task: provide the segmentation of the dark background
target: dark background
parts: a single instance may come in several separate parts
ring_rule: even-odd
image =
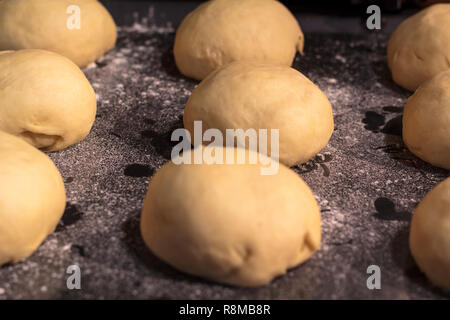
[[[366,32],[365,23],[367,7],[372,4],[378,4],[381,9],[382,17],[390,17],[384,20],[388,24],[383,26],[390,33],[405,16],[409,16],[421,8],[436,2],[450,2],[450,0],[439,1],[433,0],[381,0],[377,1],[365,0],[346,0],[332,1],[326,0],[304,1],[287,0],[282,2],[287,6],[300,21],[308,22],[304,31],[309,32],[341,32],[355,33]],[[152,25],[166,25],[168,21],[175,27],[180,23],[186,14],[193,10],[204,1],[180,0],[100,0],[112,14],[117,24],[121,26],[130,26],[139,21],[144,17],[148,17]],[[313,22],[304,20],[313,18]],[[153,16],[151,12],[158,12]],[[316,20],[321,20],[318,25]]]
[[[332,104],[335,118],[335,131],[327,147],[314,159],[292,169],[301,176],[317,196],[322,214],[322,247],[311,259],[265,286],[257,288],[238,288],[205,281],[177,271],[152,254],[143,242],[139,231],[140,213],[150,177],[170,159],[171,132],[183,126],[182,117],[185,104],[197,82],[182,76],[175,65],[172,51],[176,27],[201,1],[111,1],[103,1],[121,27],[115,49],[84,70],[98,97],[98,110],[95,125],[87,138],[75,146],[50,155],[63,176],[67,192],[67,208],[58,227],[31,257],[19,264],[0,266],[0,299],[298,299],[448,299],[449,295],[432,286],[416,265],[409,251],[408,240],[411,216],[415,207],[429,190],[448,176],[448,171],[432,167],[411,154],[402,142],[401,123],[403,106],[411,93],[397,86],[392,80],[386,61],[386,45],[392,31],[399,23],[418,9],[401,5],[401,10],[382,9],[382,30],[368,30],[365,25],[367,3],[351,5],[352,1],[289,1],[288,5],[301,24],[306,40],[304,55],[295,57],[293,67],[307,76],[326,94]],[[368,265],[379,265],[382,271],[382,290],[368,290],[366,285]],[[80,265],[82,276],[82,290],[68,290],[66,268],[74,264]]]
[[[373,4],[379,5],[382,10],[393,13],[412,8],[420,8],[439,2],[450,2],[450,0],[380,0],[376,1],[370,0],[341,0],[337,1],[323,0],[308,1],[296,0],[279,0],[283,3],[291,10],[295,12],[309,12],[324,13],[334,15],[359,15],[366,10],[367,6]],[[116,6],[118,2],[123,8],[123,4],[127,3],[134,7],[136,3],[156,3],[161,4],[166,3],[176,10],[177,7],[182,6],[189,6],[193,4],[197,5],[199,2],[203,2],[205,1],[182,0],[168,0],[164,1],[158,0],[102,0],[103,3],[108,6]]]
[[[389,0],[379,1],[357,0],[343,0],[337,1],[317,0],[315,1],[281,1],[287,6],[300,22],[304,32],[320,32],[361,34],[369,32],[365,25],[368,15],[366,11],[369,4],[377,4],[381,6],[382,20],[382,28],[387,32],[391,33],[404,18],[416,12],[419,6],[423,6],[426,1],[412,0]],[[136,23],[141,23],[143,18],[147,20],[149,25],[164,26],[169,25],[175,29],[187,14],[193,10],[204,1],[180,0],[174,1],[168,0],[164,1],[146,0],[100,0],[111,13],[119,26],[131,26]]]

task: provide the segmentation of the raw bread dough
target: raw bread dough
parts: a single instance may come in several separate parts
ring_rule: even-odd
[[[81,70],[72,62],[68,59],[55,53],[41,50],[20,50],[20,51],[0,53],[0,129],[20,137],[37,147],[47,151],[54,151],[63,149],[84,139],[88,134],[95,120],[96,108],[96,95],[91,85]]]
[[[0,5],[0,50],[39,49],[44,49],[58,53],[67,57],[81,67],[86,66],[101,57],[106,52],[114,47],[117,36],[116,26],[109,12],[96,0],[1,0]],[[69,7],[74,5],[80,7],[80,29],[68,29],[68,20],[70,25],[74,20],[70,17],[74,17],[75,11],[68,11]]]
[[[181,73],[189,77],[200,80],[204,78],[214,70],[230,62],[242,60],[267,62],[291,66],[297,50],[303,52],[304,36],[296,19],[284,5],[274,0],[212,0],[201,5],[187,16],[177,30],[174,47],[174,54],[176,63]]]
[[[254,63],[234,62],[214,72],[204,80],[194,90],[187,103],[184,113],[184,125],[194,138],[193,124],[197,120],[201,120],[204,131],[210,128],[217,128],[225,135],[226,129],[279,129],[279,158],[281,162],[289,166],[299,164],[307,161],[327,145],[334,129],[334,123],[331,105],[324,93],[306,77],[296,70],[289,67]]]
[[[0,258],[0,265],[10,262],[14,263],[23,260],[33,253],[46,237],[52,233],[63,214],[66,202],[65,188],[60,173],[51,160],[43,153],[22,140],[9,134],[0,131]]]
[[[276,175],[260,175],[261,163],[250,164],[248,150],[246,164],[185,164],[175,165],[172,161],[161,168],[152,179],[143,206],[141,220],[141,233],[146,244],[154,254],[174,267],[187,273],[224,283],[241,286],[256,286],[268,283],[275,277],[284,274],[287,269],[297,266],[309,258],[319,249],[321,241],[321,223],[320,210],[311,190],[295,172],[282,165]],[[191,159],[193,152],[189,151]]]
[[[413,215],[410,233],[410,246],[411,252],[416,262],[420,268],[434,284],[450,291],[450,186],[450,178],[447,178],[427,194],[416,209]]]
[[[387,53],[389,66],[391,70],[394,81],[401,86],[409,90],[414,91],[423,82],[440,72],[450,69],[450,4],[436,4],[418,13],[402,22],[392,35],[388,44]]]
[[[409,150],[423,160],[435,166],[450,169],[450,70],[441,73],[431,79],[420,86],[414,94],[408,99],[404,109],[403,120],[403,139]]]

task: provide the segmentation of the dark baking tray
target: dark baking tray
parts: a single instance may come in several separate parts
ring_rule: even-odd
[[[326,94],[333,104],[336,128],[329,145],[312,161],[293,169],[306,180],[318,197],[323,217],[323,242],[321,250],[310,260],[267,285],[259,288],[237,288],[209,282],[180,273],[151,254],[144,245],[139,232],[139,214],[149,179],[170,157],[172,130],[182,127],[183,108],[196,82],[180,75],[174,63],[171,50],[174,38],[174,29],[185,14],[194,8],[196,3],[136,3],[106,2],[121,25],[117,47],[102,59],[84,70],[98,94],[98,113],[94,128],[85,141],[64,151],[50,154],[65,179],[68,198],[67,209],[58,228],[29,259],[21,263],[0,267],[0,299],[69,299],[101,299],[105,298],[150,299],[406,299],[450,298],[431,285],[413,262],[408,246],[409,223],[414,208],[427,191],[448,176],[449,172],[428,165],[415,157],[405,148],[401,138],[401,117],[403,105],[410,93],[401,89],[392,82],[385,58],[386,45],[390,32],[407,14],[383,16],[382,31],[365,30],[362,18],[357,16],[335,16],[313,13],[297,13],[306,35],[305,55],[295,59],[294,66],[314,81]],[[82,276],[82,290],[68,290],[66,268],[73,264],[79,264]],[[381,290],[369,290],[366,285],[369,265],[378,265],[382,271]]]

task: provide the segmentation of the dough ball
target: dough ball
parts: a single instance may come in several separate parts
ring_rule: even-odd
[[[154,254],[174,267],[187,273],[228,284],[240,286],[256,286],[265,284],[308,259],[319,249],[321,241],[321,220],[319,207],[309,187],[295,172],[281,165],[276,175],[261,175],[262,162],[251,164],[248,160],[251,153],[247,151],[247,161],[243,164],[184,164],[176,165],[171,161],[160,169],[152,179],[143,206],[141,220],[141,233],[146,244]],[[227,150],[219,147],[224,154]],[[189,151],[191,159],[193,152]]]
[[[22,138],[37,147],[46,151],[54,151],[63,149],[84,139],[88,134],[95,120],[96,108],[96,95],[91,85],[81,70],[69,59],[52,52],[32,49],[0,53],[0,129]]]
[[[187,16],[177,30],[174,47],[174,54],[176,63],[181,73],[195,79],[201,80],[214,70],[233,61],[256,61],[267,62],[289,66],[291,65],[297,51],[303,52],[304,36],[296,19],[283,4],[274,0],[212,0],[201,5]]]
[[[296,70],[289,67],[254,63],[234,62],[214,72],[204,80],[194,90],[187,103],[184,113],[184,127],[194,136],[194,121],[201,120],[204,131],[210,128],[218,128],[225,137],[226,129],[255,129],[258,133],[260,129],[268,129],[268,139],[270,143],[270,129],[279,129],[279,158],[281,162],[289,166],[299,164],[307,161],[327,145],[334,129],[334,123],[331,105],[324,93],[306,77]]]
[[[403,120],[403,139],[410,151],[423,160],[435,166],[450,169],[450,70],[439,74],[419,87],[415,93],[408,99],[404,109]]]
[[[416,262],[420,268],[434,284],[445,289],[450,290],[450,190],[450,179],[449,177],[428,193],[418,206],[414,212],[411,225],[410,236],[410,246],[411,252]]]
[[[402,22],[392,35],[387,47],[388,62],[394,81],[401,86],[409,90],[414,91],[422,83],[442,71],[450,69],[450,4],[438,4],[425,9]]]
[[[96,0],[1,0],[0,5],[0,50],[41,49],[52,51],[68,57],[80,67],[84,67],[98,59],[115,46],[117,35],[116,26],[109,12]],[[73,6],[77,6],[80,11],[72,11]],[[79,29],[76,28],[76,21],[80,22]]]
[[[9,134],[0,131],[0,258],[0,265],[10,262],[14,263],[23,260],[32,254],[49,234],[53,232],[64,212],[66,201],[65,189],[61,175],[51,160],[44,154],[20,139]]]

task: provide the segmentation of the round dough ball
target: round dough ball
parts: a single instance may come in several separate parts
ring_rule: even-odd
[[[195,79],[201,80],[214,70],[233,61],[255,61],[266,62],[290,66],[297,51],[303,52],[304,37],[297,20],[282,3],[274,0],[212,0],[201,5],[187,16],[181,24],[176,33],[174,48],[175,61],[181,73]]]
[[[388,63],[391,70],[394,81],[401,86],[409,90],[414,91],[423,82],[437,74],[450,68],[450,4],[438,4],[425,9],[402,22],[392,35],[387,48]]]
[[[450,169],[450,70],[439,74],[419,87],[415,93],[408,99],[404,109],[403,120],[403,139],[410,151],[423,160],[435,166]]]
[[[0,265],[7,263],[13,263],[23,260],[32,254],[49,234],[53,232],[63,214],[66,203],[65,187],[61,175],[51,160],[44,154],[20,139],[4,132],[0,131],[0,258]]]
[[[447,178],[427,194],[418,206],[414,212],[411,225],[410,236],[410,246],[411,252],[416,262],[420,268],[434,284],[445,289],[450,290],[450,190],[450,178]]]
[[[81,70],[69,59],[52,52],[32,49],[26,50],[4,52],[0,53],[0,129],[22,138],[37,147],[46,151],[54,151],[63,149],[84,139],[88,134],[95,120],[96,108],[96,95],[91,85]]]
[[[96,0],[1,0],[0,5],[0,50],[41,49],[52,51],[68,57],[80,67],[84,67],[98,59],[115,46],[117,35],[116,26],[113,19],[107,10]],[[77,19],[80,23],[79,30],[76,25]]]
[[[295,172],[282,165],[275,175],[261,175],[262,162],[252,164],[248,161],[250,152],[247,151],[247,161],[243,164],[184,164],[176,165],[171,161],[160,169],[152,179],[143,206],[141,220],[141,233],[146,244],[153,253],[174,267],[187,273],[224,283],[241,286],[256,286],[265,284],[308,259],[319,249],[321,241],[321,223],[320,210],[311,190]],[[193,152],[189,151],[191,159]]]
[[[268,138],[270,143],[270,129],[279,129],[279,158],[281,162],[289,166],[306,162],[327,145],[334,129],[334,123],[331,105],[324,93],[306,77],[296,70],[289,67],[254,63],[234,62],[214,72],[199,84],[193,91],[187,103],[184,113],[184,125],[194,138],[194,121],[202,121],[203,131],[212,128],[220,129],[225,138],[226,129],[255,129],[259,134],[259,129],[268,129]],[[270,145],[267,150],[272,150]]]

